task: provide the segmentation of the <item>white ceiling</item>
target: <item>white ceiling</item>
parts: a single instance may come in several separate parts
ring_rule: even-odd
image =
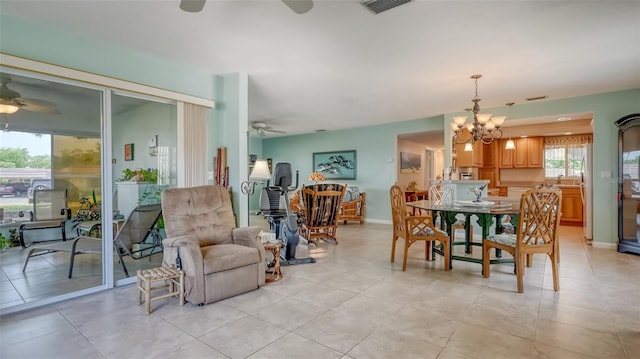
[[[556,99],[640,87],[640,1],[440,1],[416,0],[377,15],[354,0],[314,0],[314,9],[303,15],[295,14],[279,0],[208,0],[202,13],[189,13],[179,10],[179,0],[150,1],[146,0],[41,1],[1,0],[2,13],[70,31],[113,45],[130,48],[213,73],[247,72],[250,77],[249,121],[260,121],[289,134],[307,133],[322,129],[331,130],[415,119],[464,110],[470,106],[474,93],[473,74],[483,74],[478,84],[482,107],[501,106],[508,102],[524,103],[526,98],[544,95]]]

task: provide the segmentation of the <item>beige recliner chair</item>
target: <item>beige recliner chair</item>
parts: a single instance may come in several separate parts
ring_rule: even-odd
[[[185,297],[187,301],[196,304],[210,303],[256,289],[265,283],[265,252],[259,237],[260,227],[235,228],[235,219],[228,190],[220,186],[201,186],[189,188],[175,188],[164,191],[162,195],[162,208],[167,238],[163,240],[164,251],[163,258],[163,265],[175,264],[178,255],[185,274]]]

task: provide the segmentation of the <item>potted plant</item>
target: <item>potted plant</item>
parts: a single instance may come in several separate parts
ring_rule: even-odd
[[[3,233],[0,233],[0,252],[3,252],[7,250],[11,245],[11,241],[10,239],[5,237]]]

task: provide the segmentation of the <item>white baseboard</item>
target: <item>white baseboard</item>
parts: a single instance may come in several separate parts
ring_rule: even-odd
[[[377,219],[365,218],[365,222],[367,223],[371,223],[386,224],[392,225],[394,223],[390,220],[385,220]]]
[[[594,241],[590,244],[595,248],[610,249],[616,250],[617,248],[617,243],[604,242],[600,242]]]

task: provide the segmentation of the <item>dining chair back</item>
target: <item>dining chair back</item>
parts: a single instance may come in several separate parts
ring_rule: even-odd
[[[445,183],[435,183],[429,187],[429,198],[432,198],[435,204],[440,205],[453,205],[455,200],[454,189],[453,185]],[[464,231],[467,225],[466,220],[460,219],[456,219],[456,221],[452,224],[450,229],[451,237],[455,239],[456,230],[460,230]],[[469,238],[465,238],[465,242],[468,241],[472,242],[473,236],[473,229],[470,225],[469,232]],[[473,246],[468,245],[469,251],[471,254]]]
[[[525,290],[523,280],[524,274],[525,258],[527,258],[527,265],[531,266],[531,255],[539,253],[543,253],[549,256],[552,270],[554,291],[559,291],[558,263],[559,251],[559,230],[561,214],[562,192],[556,189],[548,188],[534,188],[524,193],[521,199],[519,219],[515,234],[502,233],[488,236],[483,243],[484,248],[483,259],[483,277],[490,277],[490,250],[494,248],[508,251],[514,258],[518,292],[521,293]]]
[[[396,184],[390,188],[390,198],[393,229],[393,233],[391,255],[391,262],[395,262],[395,257],[396,243],[400,238],[404,238],[403,271],[405,271],[407,262],[408,250],[411,244],[418,241],[425,241],[425,260],[431,259],[429,247],[432,242],[437,241],[442,244],[444,253],[444,263],[445,271],[450,270],[450,238],[446,232],[436,228],[432,215],[409,215],[406,210],[405,194],[401,187]]]

